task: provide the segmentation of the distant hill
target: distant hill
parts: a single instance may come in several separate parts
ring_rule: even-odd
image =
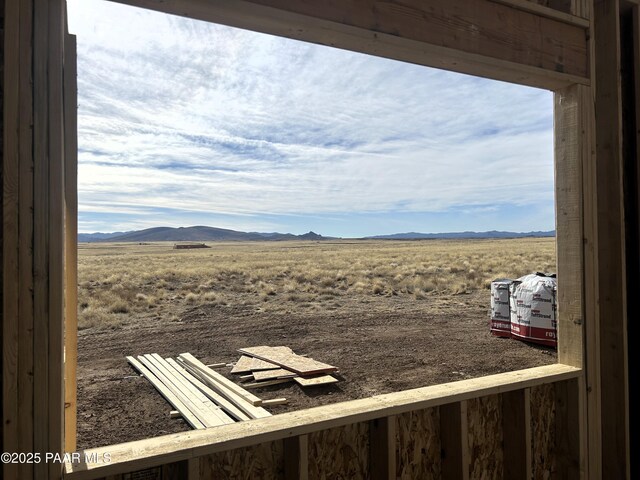
[[[166,241],[171,242],[238,241],[268,241],[291,240],[325,240],[330,238],[311,232],[301,235],[276,233],[244,232],[227,229],[203,226],[194,226],[192,227],[158,227],[129,232],[109,234],[99,233],[78,235],[78,242],[155,242]]]
[[[114,237],[120,236],[132,232],[117,232],[107,233],[98,232],[94,233],[78,233],[78,242],[89,242],[104,241]]]
[[[555,237],[555,230],[550,231],[513,232],[501,231],[497,231],[475,232],[471,231],[442,233],[424,233],[412,232],[366,237],[368,239],[408,240],[423,239],[463,239],[486,238],[516,238],[539,237]]]

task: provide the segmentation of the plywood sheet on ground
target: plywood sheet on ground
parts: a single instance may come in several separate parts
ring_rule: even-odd
[[[330,384],[338,382],[338,379],[330,375],[318,375],[320,376],[306,377],[294,377],[294,381],[295,381],[300,385],[304,387],[315,386]]]
[[[271,380],[273,379],[290,378],[294,377],[298,374],[286,369],[280,368],[276,370],[270,370],[254,372],[253,376],[256,381]]]
[[[239,350],[241,353],[256,357],[273,363],[297,373],[305,375],[319,373],[326,373],[336,371],[338,368],[312,359],[284,351],[281,347],[258,346],[245,348]]]
[[[269,362],[253,357],[242,355],[236,363],[232,369],[230,373],[235,374],[246,373],[256,371],[271,370],[280,368],[279,366]]]

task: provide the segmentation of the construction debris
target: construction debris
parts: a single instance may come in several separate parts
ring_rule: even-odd
[[[242,355],[236,364],[217,363],[206,365],[189,353],[180,354],[177,358],[163,358],[155,353],[126,358],[131,365],[154,386],[175,409],[170,412],[170,418],[181,417],[195,429],[199,429],[229,424],[239,421],[268,417],[272,415],[262,406],[281,405],[287,402],[286,398],[263,400],[247,390],[262,387],[295,381],[302,387],[324,385],[337,382],[338,379],[328,373],[337,372],[338,368],[295,353],[288,347],[283,346],[275,347],[261,346],[241,349]],[[241,381],[252,381],[241,386],[228,379],[211,368],[219,368],[225,365],[233,367],[231,373],[238,374]]]
[[[244,388],[256,388],[285,383],[293,380],[303,387],[323,385],[338,382],[338,379],[328,373],[337,372],[337,367],[323,363],[293,352],[289,347],[283,346],[273,347],[263,346],[243,348],[239,350],[242,355],[230,373],[244,373],[251,372],[255,382],[243,384]],[[239,379],[246,380],[248,375],[243,375]]]

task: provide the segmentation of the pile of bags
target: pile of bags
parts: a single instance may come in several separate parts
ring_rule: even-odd
[[[515,280],[509,279],[498,279],[493,281],[491,285],[491,312],[490,329],[492,334],[503,337],[512,337],[553,347],[557,347],[557,330],[556,311],[557,281],[555,274],[551,275],[537,272]]]

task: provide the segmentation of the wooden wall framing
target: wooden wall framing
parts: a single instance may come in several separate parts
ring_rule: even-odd
[[[627,254],[630,250],[627,196],[633,194],[624,175],[633,159],[622,141],[632,115],[622,108],[621,70],[640,72],[640,40],[637,0],[324,0],[116,0],[131,5],[460,72],[555,90],[556,202],[559,282],[559,361],[557,365],[385,395],[238,424],[96,449],[91,454],[112,453],[111,463],[56,464],[4,464],[3,478],[74,479],[125,478],[125,474],[150,467],[168,478],[211,478],[213,468],[266,478],[317,478],[344,475],[378,478],[469,478],[494,477],[630,478],[627,304]],[[75,195],[75,42],[65,34],[64,0],[5,0],[3,57],[2,264],[2,315],[3,451],[15,452],[75,450],[75,365],[75,242],[77,206]],[[621,42],[620,15],[634,15],[631,47]],[[637,86],[633,115],[640,116]],[[490,449],[501,453],[493,458],[486,454]]]

